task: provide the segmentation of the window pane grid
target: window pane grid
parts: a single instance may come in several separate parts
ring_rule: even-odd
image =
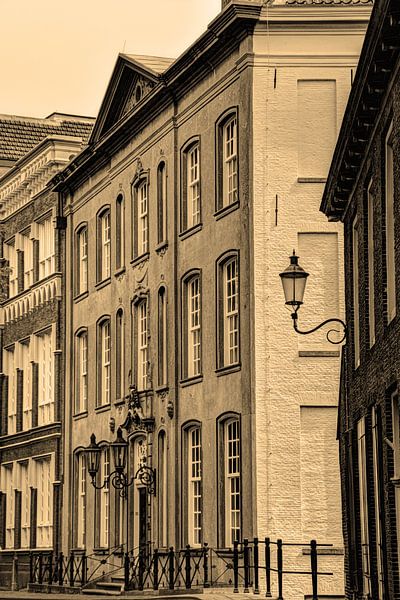
[[[54,420],[54,374],[52,332],[48,332],[37,336],[37,357],[39,377],[38,412],[38,425],[48,424]]]
[[[224,196],[224,201],[227,205],[231,204],[237,200],[237,121],[235,117],[226,124],[223,130],[223,174]]]
[[[145,300],[139,304],[138,311],[138,379],[139,389],[146,389],[147,385],[148,365],[148,339],[147,306],[147,301]]]
[[[189,332],[188,339],[189,344],[188,351],[188,376],[194,376],[199,375],[201,371],[201,339],[200,316],[200,289],[199,278],[197,277],[189,281],[188,288],[188,308],[189,312],[188,319]]]
[[[240,442],[239,421],[235,420],[227,423],[225,427],[226,441],[226,513],[226,541],[227,545],[233,545],[233,542],[240,539],[240,519],[241,515],[240,492]]]
[[[197,225],[200,221],[200,172],[199,151],[199,147],[196,146],[189,151],[187,159],[187,165],[188,171],[187,175],[188,185],[188,200],[187,204],[188,216],[188,228]]]
[[[138,193],[138,238],[139,244],[138,251],[139,255],[146,253],[148,250],[148,188],[147,183],[144,183],[139,186]]]
[[[79,454],[78,461],[78,522],[77,543],[78,547],[82,548],[85,547],[86,541],[86,462],[84,454]]]
[[[105,405],[110,403],[110,370],[111,366],[110,359],[111,361],[110,332],[110,325],[109,321],[105,321],[100,327],[101,347],[101,405]]]
[[[107,211],[101,218],[101,235],[102,241],[101,264],[101,279],[105,279],[110,277],[111,267],[111,254],[110,219],[110,213]]]
[[[78,240],[79,248],[79,288],[78,292],[81,293],[87,290],[87,286],[88,268],[87,263],[88,259],[87,250],[87,229],[85,228],[79,232],[79,242]]]
[[[78,413],[87,410],[88,386],[88,368],[87,345],[87,332],[80,334],[77,339],[78,343],[77,362],[78,360],[78,383],[77,390],[78,396],[76,404],[76,412]]]
[[[201,481],[201,448],[200,427],[189,430],[189,503],[188,507],[189,511],[188,519],[189,529],[189,543],[192,545],[201,545],[202,518],[201,520],[202,508]]]
[[[239,317],[238,294],[238,278],[237,261],[236,258],[226,264],[224,270],[224,285],[225,289],[224,298],[225,313],[224,324],[224,365],[231,365],[239,362]]]

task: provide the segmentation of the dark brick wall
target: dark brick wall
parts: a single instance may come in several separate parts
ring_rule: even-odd
[[[361,569],[360,556],[357,464],[357,447],[353,448],[352,466],[346,431],[356,431],[357,420],[366,416],[368,483],[370,532],[369,530],[372,571],[376,573],[374,498],[372,462],[371,424],[370,417],[372,405],[377,405],[381,416],[382,438],[393,439],[390,395],[400,381],[400,127],[400,80],[398,76],[389,99],[380,119],[345,218],[346,315],[349,326],[348,352],[349,356],[346,382],[347,392],[347,402],[342,398],[340,421],[340,456],[342,476],[344,535],[346,550],[346,593],[348,598],[360,597]],[[394,185],[395,209],[395,248],[397,303],[396,317],[387,324],[385,229],[385,134],[393,118]],[[394,495],[394,488],[390,479],[393,475],[393,450],[383,442],[381,457],[382,493],[386,547],[387,577],[387,594],[393,600],[400,599]],[[375,320],[376,340],[373,348],[369,345],[367,222],[366,190],[372,178],[371,191],[374,198],[374,238]],[[360,324],[360,365],[355,371],[354,363],[352,253],[352,221],[357,214],[359,225],[359,302]],[[358,546],[357,551],[358,577],[352,571],[351,519],[356,521]],[[353,504],[346,475],[353,470],[355,490],[355,501]],[[376,581],[373,581],[373,593],[376,593]]]

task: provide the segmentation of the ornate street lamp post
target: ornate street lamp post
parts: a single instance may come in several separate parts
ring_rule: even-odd
[[[300,334],[305,335],[312,333],[329,323],[338,323],[343,329],[343,336],[338,340],[333,340],[330,336],[331,332],[339,333],[338,329],[330,329],[326,335],[328,341],[333,344],[340,344],[346,339],[347,333],[347,326],[340,318],[329,318],[310,330],[306,331],[299,330],[297,325],[298,315],[298,311],[303,302],[304,295],[307,279],[309,275],[298,263],[298,257],[293,249],[293,254],[290,258],[290,264],[280,275],[285,297],[285,304],[294,308],[291,315],[295,331]]]
[[[116,440],[108,445],[111,449],[115,468],[104,480],[103,485],[97,485],[96,478],[100,464],[100,456],[103,448],[97,444],[95,435],[93,432],[90,438],[90,443],[85,452],[88,472],[91,478],[92,485],[97,489],[101,489],[110,483],[118,490],[121,497],[126,497],[128,488],[132,485],[135,480],[139,480],[142,485],[146,486],[149,494],[155,495],[156,491],[156,470],[146,465],[141,465],[130,479],[126,473],[128,442],[123,437],[121,427],[118,427]]]

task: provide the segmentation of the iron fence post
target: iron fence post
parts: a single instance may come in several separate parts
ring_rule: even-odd
[[[272,598],[271,589],[271,565],[270,542],[270,538],[266,537],[264,541],[265,543],[265,561],[266,583],[266,591],[265,596],[270,598],[271,596]]]
[[[87,558],[85,550],[82,555],[81,566],[81,584],[82,586],[86,584],[87,580]]]
[[[33,554],[31,551],[29,554],[29,577],[30,577],[29,581],[30,583],[34,583],[33,580]]]
[[[204,543],[203,552],[203,564],[204,580],[203,585],[204,589],[209,587],[208,576],[208,545],[205,541]]]
[[[61,551],[58,557],[58,582],[61,587],[63,584],[63,554]]]
[[[73,551],[70,552],[69,567],[69,582],[71,587],[75,586],[74,585],[74,555]]]
[[[233,592],[235,593],[239,593],[238,585],[239,581],[239,566],[238,545],[238,541],[234,541],[233,558],[234,580],[234,588]]]
[[[244,569],[244,593],[249,593],[249,551],[248,540],[246,537],[243,541],[243,547]]]
[[[174,548],[170,547],[168,554],[169,574],[169,589],[172,590],[174,589],[174,562],[175,558],[174,553]]]
[[[278,600],[283,600],[283,547],[282,549],[283,544],[281,539],[277,539],[277,560],[278,582]]]
[[[52,584],[53,574],[53,552],[51,551],[49,555],[48,564],[48,569],[49,573],[48,578],[48,583],[51,584]]]
[[[318,577],[317,554],[317,544],[316,540],[311,540],[310,545],[311,550],[310,553],[311,568],[312,582],[312,600],[318,600]]]
[[[154,574],[153,583],[153,588],[154,590],[158,590],[158,589],[159,584],[158,579],[159,555],[158,550],[156,547],[154,550],[153,557],[154,565],[153,576]]]
[[[254,587],[253,592],[254,594],[258,594],[260,593],[259,586],[259,549],[258,545],[259,541],[257,537],[255,538],[254,539]]]
[[[38,578],[38,583],[41,584],[42,584],[43,580],[43,557],[42,553],[39,553],[38,564],[39,569]]]
[[[138,590],[143,590],[143,581],[144,561],[144,551],[143,547],[139,547],[138,566]]]
[[[186,589],[190,589],[191,587],[191,562],[190,545],[186,545],[185,556],[185,585]]]
[[[124,556],[124,586],[125,590],[129,590],[130,577],[129,576],[130,564],[129,553],[125,551]]]

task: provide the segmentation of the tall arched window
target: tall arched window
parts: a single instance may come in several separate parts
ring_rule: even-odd
[[[157,196],[158,220],[157,227],[158,233],[157,238],[157,243],[160,244],[167,241],[167,198],[166,175],[166,165],[163,160],[158,166],[157,173]]]
[[[111,220],[109,207],[100,210],[97,219],[97,281],[100,282],[110,277],[111,271]]]
[[[187,430],[187,489],[188,543],[192,546],[199,546],[202,542],[202,469],[201,432],[200,425],[196,425]]]
[[[201,343],[201,296],[200,273],[196,272],[184,278],[182,292],[182,329],[183,333],[182,346],[182,354],[183,378],[189,378],[201,375],[202,369],[201,358],[202,360]]]
[[[216,188],[217,192],[216,205],[217,210],[231,205],[238,201],[238,159],[237,110],[233,109],[221,117],[217,124],[216,132],[217,172],[217,184]]]
[[[88,232],[86,224],[79,227],[76,233],[76,263],[75,267],[76,280],[75,291],[76,295],[86,292],[88,288]]]
[[[133,226],[133,259],[141,257],[149,252],[149,200],[148,196],[149,192],[149,188],[148,175],[146,174],[135,181],[132,187],[132,204]]]
[[[133,368],[134,378],[138,390],[144,390],[148,388],[149,382],[148,378],[149,370],[149,346],[148,348],[149,334],[148,305],[148,297],[144,296],[133,303],[133,329],[132,333],[133,341]]]
[[[168,544],[167,531],[168,498],[167,495],[167,455],[166,436],[164,431],[161,431],[158,437],[158,487],[158,539],[159,547],[166,548]]]
[[[158,386],[165,386],[167,383],[167,313],[166,290],[164,286],[159,288],[158,297]]]
[[[117,311],[116,320],[116,369],[115,373],[116,377],[116,398],[120,399],[124,398],[125,392],[125,377],[124,372],[125,350],[124,321],[124,314],[122,308]]]
[[[120,269],[124,266],[125,262],[125,206],[123,194],[119,194],[116,200],[116,270]]]
[[[218,444],[220,491],[219,498],[219,505],[220,527],[219,536],[224,547],[232,547],[235,541],[241,539],[241,522],[242,518],[241,503],[241,431],[239,415],[227,415],[218,420]]]
[[[78,414],[87,411],[88,391],[88,342],[87,329],[77,332],[75,340],[75,413]]]
[[[240,360],[239,319],[239,255],[237,251],[229,251],[217,261],[217,325],[218,329],[217,333],[218,345],[218,368],[227,367],[238,364]]]
[[[98,385],[97,406],[102,406],[110,404],[111,394],[111,337],[110,318],[106,317],[98,323],[97,356]]]

